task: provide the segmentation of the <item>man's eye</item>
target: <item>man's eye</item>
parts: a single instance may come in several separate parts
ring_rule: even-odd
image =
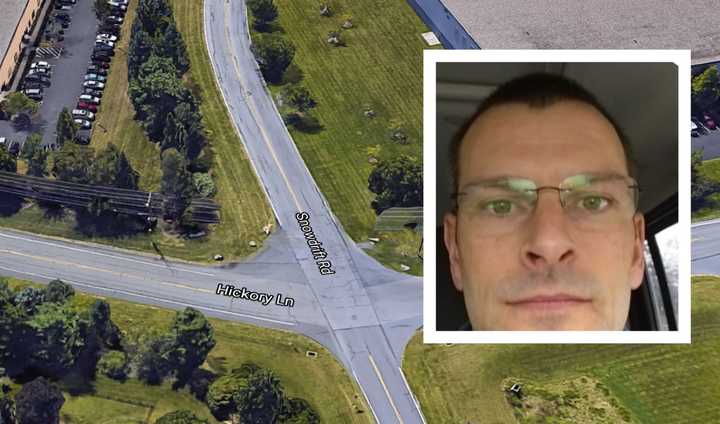
[[[514,205],[512,201],[500,199],[501,200],[496,200],[490,201],[486,203],[483,209],[489,212],[494,215],[502,216],[510,214],[513,210]]]
[[[579,205],[582,209],[593,212],[601,211],[605,209],[610,204],[609,200],[605,197],[597,195],[589,195],[582,198]]]

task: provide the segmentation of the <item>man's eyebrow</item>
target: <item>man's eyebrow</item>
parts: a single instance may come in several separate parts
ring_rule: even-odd
[[[514,179],[531,180],[526,177],[517,176],[513,175],[506,175],[502,176],[478,179],[473,179],[468,182],[464,184],[459,188],[459,192],[462,192],[468,189],[473,189],[477,187],[496,186],[506,186],[509,181]]]

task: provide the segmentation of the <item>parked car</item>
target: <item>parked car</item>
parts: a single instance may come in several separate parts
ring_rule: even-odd
[[[29,70],[27,75],[32,75],[37,74],[41,75],[50,76],[50,69],[48,68],[39,68],[35,67],[37,68],[32,68]]]
[[[89,67],[88,65],[87,73],[93,73],[104,76],[107,76],[107,69],[100,67],[96,65],[90,65]]]
[[[38,81],[29,81],[25,80],[22,85],[22,88],[25,89],[44,88],[45,86],[44,84]]]
[[[94,50],[98,51],[103,50],[110,51],[114,50],[114,43],[113,45],[107,44],[112,42],[96,42],[94,48]]]
[[[89,61],[89,70],[91,67],[95,67],[100,69],[107,70],[110,66],[108,63],[104,62],[95,62],[91,61],[90,63]]]
[[[113,42],[116,42],[118,38],[116,35],[114,35],[107,33],[100,33],[96,36],[96,40],[105,40]]]
[[[50,79],[46,76],[38,74],[30,74],[32,75],[27,75],[25,78],[26,81],[31,81],[38,82],[47,87],[51,85]]]
[[[60,10],[67,11],[68,11],[72,10],[72,6],[68,5],[64,5],[60,7]]]
[[[110,57],[114,55],[114,52],[112,48],[108,46],[98,46],[96,45],[93,51],[94,56],[95,55],[104,55]]]
[[[72,20],[72,18],[67,13],[63,12],[59,12],[54,15],[56,21],[62,21],[71,22]]]
[[[109,62],[111,61],[111,57],[109,55],[105,54],[99,54],[95,53],[91,56],[91,60],[94,62]]]
[[[94,104],[82,101],[79,101],[77,105],[78,110],[79,109],[85,109],[90,111],[94,113],[97,113],[97,106]]]
[[[73,109],[71,113],[74,118],[77,118],[89,120],[94,120],[95,116],[95,114],[85,109]]]
[[[92,96],[101,98],[103,93],[102,91],[98,89],[88,88],[84,88],[82,93],[85,94],[91,95]]]
[[[38,101],[42,101],[43,99],[43,89],[41,88],[28,88],[23,91],[23,92],[27,97],[33,100]]]
[[[107,46],[113,48],[115,47],[115,43],[111,41],[105,40],[96,40],[95,46],[97,47],[100,46]]]
[[[94,81],[103,82],[103,84],[106,80],[106,77],[101,76],[96,74],[89,74],[85,75],[85,81]]]
[[[709,115],[705,114],[703,117],[704,121],[705,124],[708,129],[713,130],[717,129],[716,123],[715,122]]]
[[[74,119],[73,121],[80,127],[78,128],[86,129],[90,129],[92,126],[91,122],[87,120],[83,119]]]
[[[110,7],[113,13],[119,14],[123,14],[124,15],[128,7],[124,4],[119,3],[115,1],[108,1],[107,3]]]
[[[52,67],[51,66],[48,62],[44,61],[36,61],[31,64],[30,67],[31,70],[36,69],[49,69]]]
[[[20,143],[17,141],[15,141],[10,144],[8,151],[12,156],[17,157],[20,152]]]
[[[91,88],[94,90],[104,90],[105,88],[105,84],[104,82],[96,81],[86,81],[82,84],[84,88]]]
[[[62,4],[70,5],[71,4],[76,4],[76,0],[55,0],[58,2]]]
[[[75,137],[76,144],[77,143],[83,145],[88,145],[90,142],[90,138],[89,136],[85,136],[78,133]]]
[[[117,35],[119,34],[121,27],[119,24],[109,23],[105,23],[101,25],[100,24],[99,31],[101,32],[110,34],[118,36]]]
[[[79,101],[93,104],[98,105],[100,104],[100,99],[97,97],[84,94],[79,97]]]
[[[124,20],[123,18],[119,16],[112,15],[107,17],[106,16],[105,21],[106,23],[110,23],[121,24]]]

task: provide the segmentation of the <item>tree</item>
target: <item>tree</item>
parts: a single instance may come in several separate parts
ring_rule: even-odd
[[[710,66],[703,72],[692,79],[692,99],[694,104],[701,109],[706,109],[714,105],[720,98],[720,81],[718,75],[718,70],[716,65]]]
[[[236,409],[236,405],[233,396],[245,382],[245,378],[231,373],[231,374],[222,376],[215,380],[209,387],[206,397],[207,404],[210,410],[215,417],[220,420],[226,420],[230,414],[234,413]]]
[[[162,156],[162,168],[161,193],[166,196],[164,207],[164,212],[166,216],[173,220],[178,221],[190,204],[194,189],[191,174],[187,171],[185,158],[175,149],[167,149]]]
[[[15,158],[9,153],[4,144],[0,145],[0,171],[11,172],[17,172],[17,162]]]
[[[24,324],[26,317],[24,310],[15,304],[15,293],[9,288],[6,280],[0,278],[0,368],[4,368],[8,375],[15,375],[21,373],[25,366],[26,355],[22,350],[27,346],[17,340],[26,340],[27,328]]]
[[[138,187],[139,174],[133,169],[124,153],[117,148],[114,144],[109,144],[106,148],[100,151],[96,156],[91,169],[91,180],[93,184],[126,189],[136,190]]]
[[[128,360],[127,356],[124,352],[112,350],[105,353],[101,358],[97,364],[97,372],[102,374],[114,380],[123,381],[127,378],[128,366]]]
[[[46,302],[63,303],[67,300],[74,295],[74,290],[72,286],[58,279],[50,281],[45,290],[44,301]]]
[[[295,53],[295,49],[293,45],[282,37],[275,34],[260,34],[253,45],[253,49],[260,68],[264,77],[271,83],[280,83],[285,71],[292,61]]]
[[[59,114],[56,129],[57,145],[62,146],[68,141],[70,142],[74,141],[78,130],[78,126],[73,119],[67,108],[63,108]]]
[[[259,31],[264,31],[268,29],[270,23],[276,19],[278,15],[277,9],[272,0],[248,0],[247,5],[254,18],[254,26]]]
[[[70,304],[61,304],[47,302],[40,305],[36,313],[26,323],[35,333],[29,342],[32,347],[29,366],[38,372],[45,376],[61,377],[75,364],[77,359],[86,345],[88,332],[87,322],[81,319],[79,315]]]
[[[173,60],[178,76],[183,74],[188,70],[190,65],[185,44],[180,33],[177,29],[174,21],[170,20],[165,28],[162,40],[157,45],[156,53],[162,56],[170,58]]]
[[[216,192],[216,187],[213,179],[211,175],[207,173],[193,173],[192,175],[194,187],[196,192],[201,196],[206,197],[213,197]]]
[[[137,18],[133,23],[130,41],[128,49],[128,81],[129,83],[136,79],[140,66],[146,62],[153,50],[154,42],[150,34],[142,28],[142,23]]]
[[[371,204],[377,214],[391,207],[410,207],[422,205],[423,197],[422,164],[415,158],[406,155],[402,155],[388,160],[381,160],[369,176],[369,190],[377,195]]]
[[[237,411],[242,423],[274,423],[280,414],[283,402],[284,395],[278,379],[269,370],[261,369],[248,377],[246,385],[241,385],[239,389],[235,394],[233,398],[237,408]]]
[[[26,287],[15,294],[13,303],[23,311],[26,315],[30,316],[35,314],[39,306],[44,302],[45,296],[45,290],[40,288],[29,286],[31,287]]]
[[[2,391],[3,389],[3,393],[0,393],[0,424],[16,424],[15,409],[15,404],[13,398],[7,393],[5,393],[7,386],[3,384]]]
[[[706,204],[708,196],[720,190],[720,182],[714,181],[702,174],[701,170],[702,164],[703,150],[701,149],[696,151],[692,152],[691,169],[691,209],[694,211],[700,209]]]
[[[171,369],[170,363],[168,359],[168,353],[172,348],[173,342],[172,338],[165,334],[151,333],[143,336],[138,345],[138,351],[135,359],[138,379],[148,384],[160,384],[165,377],[170,373]]]
[[[15,397],[17,420],[18,424],[59,424],[59,412],[65,400],[60,390],[41,376],[25,384]]]
[[[293,85],[295,84],[289,86],[285,89],[284,94],[285,98],[300,111],[304,112],[311,108],[315,107],[316,103],[312,97],[311,97],[310,93],[306,87],[299,85]]]
[[[32,176],[43,177],[46,175],[46,167],[48,155],[42,144],[42,136],[36,132],[28,136],[21,150],[21,157],[27,161],[27,174]]]
[[[143,121],[143,125],[151,140],[160,141],[162,137],[167,115],[171,113],[180,102],[193,102],[191,93],[176,76],[174,64],[171,59],[165,58],[152,54],[147,61],[141,65],[136,79],[131,81],[128,89],[128,93],[136,111],[137,118]]]
[[[114,322],[112,322],[111,317],[110,305],[105,300],[97,300],[90,306],[90,325],[99,339],[103,342],[104,345],[112,349],[116,349],[120,347],[121,343],[121,334],[120,330]]]
[[[172,113],[167,116],[166,120],[161,148],[163,150],[170,148],[174,148],[183,153],[186,158],[191,161],[197,158],[202,150],[205,144],[204,132],[201,121],[201,116],[198,110],[197,104],[193,99],[189,99],[192,101],[183,101],[176,106]]]
[[[168,20],[172,20],[172,12],[166,0],[145,0],[138,3],[136,20],[139,21],[143,29],[150,34],[155,35],[158,30],[163,30],[165,25],[167,25]]]
[[[11,92],[6,98],[4,105],[4,110],[11,115],[23,113],[30,115],[36,113],[39,108],[39,104],[25,95],[22,91]]]
[[[301,398],[286,398],[283,403],[282,409],[278,421],[284,424],[320,424],[320,419],[316,412],[312,408],[307,401]]]
[[[63,181],[85,184],[90,183],[90,171],[92,167],[93,159],[93,154],[92,149],[72,143],[66,143],[61,148],[54,152],[53,156],[54,160],[52,170],[52,174]]]
[[[155,424],[207,424],[209,421],[202,419],[199,418],[191,412],[186,410],[180,410],[165,414],[156,421],[155,420]]]
[[[173,340],[173,348],[169,353],[169,357],[171,365],[176,371],[178,379],[182,384],[188,381],[193,371],[204,362],[208,354],[215,345],[213,328],[202,313],[193,308],[186,308],[185,310],[177,312],[171,328],[171,332]]]

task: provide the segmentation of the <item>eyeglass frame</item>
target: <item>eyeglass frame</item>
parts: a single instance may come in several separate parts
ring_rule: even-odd
[[[526,192],[534,192],[534,202],[537,202],[541,190],[553,189],[557,191],[559,200],[564,211],[566,206],[563,199],[562,192],[566,192],[573,191],[573,188],[563,188],[562,185],[571,178],[582,176],[600,179],[621,179],[628,183],[627,188],[633,190],[634,196],[634,203],[633,216],[638,212],[640,194],[642,190],[637,181],[633,177],[626,175],[609,173],[605,174],[587,173],[582,173],[568,176],[557,186],[542,186],[538,187],[534,180],[525,177],[511,176],[504,176],[493,178],[477,183],[470,184],[470,186],[475,186],[494,182],[498,183],[514,179],[519,180],[531,181],[536,187],[532,189],[522,189],[520,190],[510,189],[519,193]],[[451,196],[452,205],[451,212],[457,216],[459,207],[458,202],[458,198],[468,194],[464,190],[453,192]]]

